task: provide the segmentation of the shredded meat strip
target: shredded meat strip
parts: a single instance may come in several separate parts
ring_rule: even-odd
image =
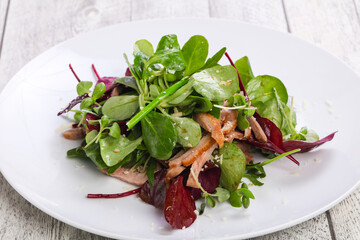
[[[231,142],[229,143],[233,142],[234,139],[242,140],[245,139],[244,136],[244,134],[238,131],[235,131],[235,130],[231,132],[226,135],[225,136],[225,141],[227,142]]]
[[[214,151],[218,144],[214,141],[212,145],[205,151],[201,154],[201,156],[197,158],[195,162],[192,164],[191,169],[190,171],[194,172],[195,177],[198,178],[200,172],[204,164],[209,160],[212,153]],[[198,184],[197,184],[195,179],[191,172],[190,173],[186,185],[189,187],[199,188]]]
[[[69,129],[61,133],[67,139],[72,140],[76,140],[83,139],[85,137],[86,133],[85,129],[81,127],[79,127],[75,128]]]
[[[182,150],[180,151],[170,159],[168,160],[169,162],[169,168],[165,177],[165,181],[167,182],[171,179],[175,177],[181,173],[181,172],[186,168],[180,165],[182,165],[182,161],[181,156],[183,156],[185,152],[186,151]]]
[[[253,116],[247,119],[249,122],[252,130],[254,134],[256,139],[261,142],[267,142],[267,138],[264,132],[259,124]]]
[[[215,139],[219,146],[221,148],[224,144],[225,139],[223,134],[221,128],[220,120],[211,115],[207,113],[197,113],[195,116],[195,121],[199,123],[202,128],[211,133],[211,137],[214,139]]]
[[[139,172],[125,168],[120,167],[113,173],[109,175],[125,182],[135,185],[140,186],[144,184],[147,180],[148,179],[145,172]],[[107,174],[106,171],[107,170],[102,170],[103,173]]]
[[[253,146],[245,143],[236,143],[236,146],[240,148],[244,154],[246,159],[246,163],[249,163],[253,158],[253,156],[248,152],[251,152],[253,150]]]
[[[224,135],[225,135],[231,132],[236,129],[237,123],[237,118],[238,114],[237,110],[232,110],[222,109],[221,111],[221,115],[220,120],[221,118],[221,124],[223,124],[222,131]]]

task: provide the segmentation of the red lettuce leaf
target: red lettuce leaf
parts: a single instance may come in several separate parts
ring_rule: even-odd
[[[221,170],[218,166],[213,163],[209,161],[207,162],[206,162],[204,166],[204,170],[199,173],[198,180],[199,182],[206,192],[210,193],[214,193],[219,185],[220,176],[221,174]],[[190,188],[190,191],[195,201],[196,200],[200,198],[201,198],[201,193],[202,193],[201,189],[197,188]]]
[[[170,185],[166,193],[165,203],[164,210],[164,215],[167,222],[174,228],[180,229],[188,227],[196,220],[197,216],[194,211],[196,210],[195,202],[189,190],[184,186],[183,181],[183,176],[178,176]]]
[[[97,116],[90,113],[87,113],[85,118],[87,127],[88,127],[89,131],[95,130],[99,131],[100,129],[100,125],[98,124],[90,124],[89,121],[92,120],[97,120],[101,119]]]
[[[315,142],[309,142],[294,140],[286,141],[283,143],[285,151],[289,151],[299,148],[302,150],[299,153],[307,152],[315,148],[316,148],[325,143],[332,140],[337,132],[334,132],[323,138]]]
[[[139,197],[145,202],[154,206],[157,208],[163,209],[164,207],[166,191],[166,187],[165,178],[167,171],[166,169],[162,169],[154,174],[154,184],[152,187],[148,181],[146,181],[143,185],[139,193]]]
[[[70,111],[70,110],[78,104],[82,102],[82,100],[88,97],[88,94],[86,93],[80,96],[78,96],[70,102],[66,108],[59,112],[58,112],[57,116],[59,116]]]

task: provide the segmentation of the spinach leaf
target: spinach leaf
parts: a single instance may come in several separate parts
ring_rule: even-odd
[[[126,86],[130,87],[137,91],[139,94],[139,89],[135,78],[131,76],[125,76],[127,77],[118,78],[114,80],[114,82],[119,83]]]
[[[89,93],[89,90],[93,84],[93,82],[87,81],[82,81],[78,83],[76,89],[79,96],[83,95],[84,94]]]
[[[118,123],[114,122],[112,126],[109,129],[109,135],[115,138],[119,138],[121,134],[121,131],[119,126]]]
[[[92,99],[96,100],[100,98],[106,91],[106,87],[105,83],[101,82],[99,82],[95,87],[92,95]]]
[[[134,56],[138,55],[140,53],[145,55],[149,57],[153,55],[154,54],[154,50],[152,44],[148,41],[144,39],[143,39],[136,41],[134,47]]]
[[[154,175],[156,168],[157,163],[156,160],[151,158],[149,161],[146,171],[146,176],[148,177],[148,181],[151,186],[154,186]]]
[[[203,69],[210,68],[217,65],[217,64],[220,60],[226,51],[226,47],[225,47],[221,49],[216,53],[215,52],[214,56],[208,59],[205,64],[202,68]]]
[[[207,98],[195,96],[189,96],[189,97],[184,100],[184,101],[179,104],[184,105],[193,105],[194,107],[193,111],[197,113],[200,112],[208,112],[212,110],[213,106],[213,105]]]
[[[170,158],[172,154],[172,151],[176,144],[177,138],[177,134],[175,128],[169,118],[162,114],[152,111],[146,115],[142,120],[141,118],[142,133],[144,140],[145,145],[147,148],[151,156],[160,160],[166,160]]]
[[[206,38],[200,35],[194,35],[185,43],[182,49],[182,53],[185,61],[186,63],[186,67],[184,73],[185,76],[188,76],[200,69],[204,65],[208,55],[208,50],[209,46],[208,42]]]
[[[228,65],[226,66],[215,66],[211,68],[206,69],[192,75],[190,80],[194,79],[194,87],[195,91],[206,98],[211,101],[222,101],[231,97],[235,93],[239,91],[239,85],[237,73],[235,69],[232,66]]]
[[[67,151],[67,157],[70,158],[87,158],[87,156],[85,152],[82,147],[83,146],[79,146],[79,147],[71,149]]]
[[[184,147],[193,147],[197,145],[200,141],[201,137],[201,128],[199,124],[192,119],[184,117],[175,117],[171,116],[169,117],[175,127],[177,134],[177,142],[183,146]]]
[[[176,35],[167,35],[163,36],[158,44],[156,51],[149,59],[146,63],[145,65],[145,69],[147,69],[151,66],[158,63],[164,66],[165,68],[176,71],[180,71],[184,70],[186,66]]]
[[[108,167],[104,162],[100,153],[100,148],[99,144],[95,143],[91,143],[87,148],[83,148],[88,158],[90,158],[98,168],[102,169],[106,169]]]
[[[240,77],[246,89],[247,84],[250,80],[254,78],[254,77],[250,64],[249,60],[247,56],[244,56],[244,57],[240,59],[235,62],[235,65],[240,75]]]
[[[244,174],[246,163],[245,154],[233,143],[225,143],[223,147],[219,150],[220,160],[220,166],[221,170],[220,185],[226,189],[231,192],[235,191],[239,185],[242,178]]]
[[[106,165],[110,167],[116,164],[121,161],[129,154],[134,151],[137,147],[142,141],[142,138],[139,138],[133,141],[128,140],[127,138],[121,135],[120,134],[119,138],[114,138],[110,136],[100,139],[100,148],[101,156]]]
[[[123,95],[119,96],[115,96],[108,99],[105,103],[102,109],[103,114],[108,116],[110,119],[119,120],[124,120],[129,118],[134,115],[135,112],[139,109],[138,96],[132,95]]]
[[[269,100],[274,98],[273,94],[271,94],[275,91],[272,89],[275,89],[281,101],[285,104],[287,104],[288,100],[288,96],[286,88],[282,82],[277,78],[272,76],[266,75],[262,75],[254,78],[249,82],[248,81],[246,92],[247,90],[248,95],[255,107],[258,102],[262,102],[264,103]]]

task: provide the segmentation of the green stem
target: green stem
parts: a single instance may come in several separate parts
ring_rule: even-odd
[[[300,151],[302,150],[298,148],[299,149],[295,149],[291,151],[287,152],[284,153],[271,159],[264,161],[264,162],[252,165],[247,165],[247,168],[252,168],[261,167],[266,165],[279,159],[287,156]]]
[[[132,128],[143,118],[158,105],[162,102],[161,101],[171,95],[182,86],[186,84],[189,80],[189,78],[187,77],[182,79],[164,91],[149,104],[138,113],[128,122],[127,123],[128,128],[130,129]]]

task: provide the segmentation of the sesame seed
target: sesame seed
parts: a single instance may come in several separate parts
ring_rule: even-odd
[[[113,151],[114,153],[118,153],[122,150],[118,149],[114,149]]]

